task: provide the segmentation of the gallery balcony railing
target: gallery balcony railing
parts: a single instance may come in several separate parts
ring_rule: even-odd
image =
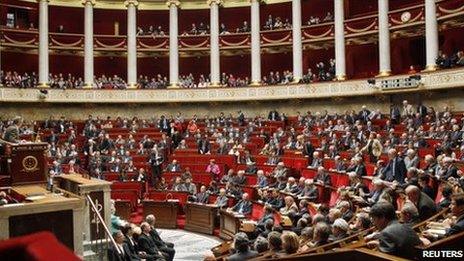
[[[421,30],[412,30],[423,25],[425,21],[425,9],[423,4],[391,11],[389,15],[390,31],[394,37],[400,37],[402,32],[407,31],[407,37],[414,33],[421,34]],[[365,37],[375,39],[377,33],[378,23],[377,14],[350,19],[345,21],[345,34],[347,41],[356,43],[356,39]],[[24,30],[1,27],[0,32],[0,41],[5,48],[37,48],[39,39],[37,30]],[[302,36],[303,44],[310,47],[320,47],[334,41],[334,26],[333,22],[319,24],[302,27]],[[443,24],[453,26],[453,21],[464,19],[464,0],[442,0],[437,2],[437,19]],[[50,50],[66,50],[83,51],[84,43],[84,34],[50,33],[49,38]],[[127,40],[125,35],[94,35],[94,47],[96,51],[123,52],[127,49]],[[283,30],[261,31],[261,48],[269,48],[292,45],[292,29],[284,29]],[[159,52],[169,54],[169,36],[148,36],[137,36],[137,44],[138,52]],[[249,33],[220,34],[220,50],[250,49],[251,37]],[[190,51],[208,51],[210,42],[209,35],[196,35],[192,36],[179,36],[179,50],[184,53]]]

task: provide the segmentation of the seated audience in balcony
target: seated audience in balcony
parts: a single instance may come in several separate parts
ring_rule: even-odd
[[[273,30],[274,28],[274,22],[272,16],[273,15],[269,15],[263,27],[265,31],[266,30]]]
[[[320,19],[319,17],[311,16],[309,20],[307,21],[307,25],[315,25],[320,23]]]

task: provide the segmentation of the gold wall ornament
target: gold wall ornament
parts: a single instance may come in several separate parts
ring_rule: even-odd
[[[136,8],[139,4],[140,3],[136,0],[126,0],[124,3],[124,4],[127,8],[129,5],[134,5]]]
[[[34,156],[25,156],[22,161],[22,165],[23,169],[20,171],[25,172],[33,172],[39,170],[38,167],[38,159]]]
[[[181,3],[179,2],[181,1],[175,0],[170,0],[166,1],[166,4],[168,8],[172,5],[176,5],[174,6],[179,7]]]
[[[87,3],[91,3],[93,7],[94,5],[95,7],[96,1],[97,0],[82,0],[81,2],[83,6],[84,4],[84,7]]]
[[[220,6],[222,6],[224,2],[223,0],[207,0],[206,2],[208,6],[211,6],[211,4],[215,3]]]

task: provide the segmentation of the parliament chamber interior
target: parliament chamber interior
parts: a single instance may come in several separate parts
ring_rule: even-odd
[[[175,260],[426,260],[430,258],[463,260],[464,244],[464,0],[57,0],[0,0],[0,260],[170,261]]]

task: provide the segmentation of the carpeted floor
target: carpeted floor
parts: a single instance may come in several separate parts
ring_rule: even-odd
[[[213,236],[205,235],[178,229],[174,230],[168,229],[157,229],[160,232],[162,240],[174,243],[176,252],[174,260],[183,261],[191,261],[202,260],[207,252],[213,247],[221,243],[221,240]]]

